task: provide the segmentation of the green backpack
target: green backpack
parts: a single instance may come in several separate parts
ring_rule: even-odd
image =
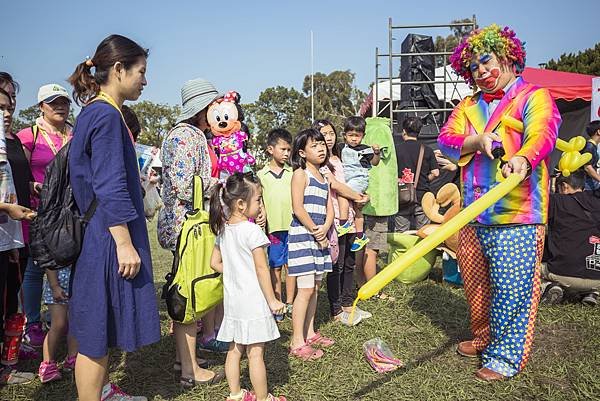
[[[193,211],[188,213],[182,227],[177,243],[177,251],[173,263],[172,271],[165,277],[166,283],[163,287],[162,298],[166,300],[168,314],[174,321],[186,324],[190,323],[198,319],[223,300],[223,290],[222,275],[214,271],[210,266],[210,260],[215,242],[215,236],[209,226],[209,213],[203,209],[203,188],[201,178],[196,176],[193,183]]]

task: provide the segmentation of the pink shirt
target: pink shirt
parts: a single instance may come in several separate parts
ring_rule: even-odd
[[[33,133],[31,127],[29,127],[22,130],[16,134],[21,141],[24,147],[31,153],[30,166],[35,182],[44,183],[45,171],[46,166],[54,159],[55,154],[43,135],[39,129],[34,143]],[[53,143],[57,151],[61,149],[63,145],[62,135],[50,132],[47,132],[47,136]]]

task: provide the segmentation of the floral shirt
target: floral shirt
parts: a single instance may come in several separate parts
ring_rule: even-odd
[[[186,213],[193,209],[193,176],[201,176],[203,183],[205,196],[216,181],[211,175],[212,166],[206,138],[201,130],[189,124],[179,123],[169,131],[163,142],[161,150],[161,158],[163,169],[163,183],[161,194],[164,206],[160,211],[158,219],[158,241],[163,248],[175,250],[178,236],[185,220]]]

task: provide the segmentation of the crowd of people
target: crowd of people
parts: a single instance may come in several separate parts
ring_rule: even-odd
[[[528,84],[518,76],[524,65],[524,51],[513,31],[492,25],[467,35],[451,58],[455,70],[480,90],[457,105],[440,134],[438,151],[419,140],[422,123],[418,117],[403,118],[402,141],[393,149],[392,133],[370,134],[376,121],[352,115],[340,128],[323,118],[293,135],[283,127],[272,127],[263,146],[270,159],[257,173],[243,170],[224,176],[218,167],[221,154],[213,144],[207,109],[216,102],[229,101],[212,83],[203,79],[188,80],[181,89],[181,114],[161,145],[161,208],[157,221],[158,243],[177,259],[179,235],[187,216],[194,211],[194,177],[200,177],[210,216],[209,223],[216,240],[209,262],[214,271],[223,275],[223,302],[190,322],[171,322],[176,348],[174,367],[184,388],[218,383],[226,378],[231,392],[226,400],[286,400],[269,392],[263,345],[280,337],[278,322],[291,317],[289,356],[307,362],[319,359],[337,341],[322,334],[315,325],[318,293],[325,279],[331,320],[352,327],[373,314],[352,306],[357,287],[375,276],[378,254],[387,249],[387,233],[421,229],[429,221],[420,204],[424,195],[451,181],[460,186],[465,208],[510,174],[519,174],[524,182],[462,229],[457,259],[462,272],[470,311],[473,339],[458,344],[459,355],[483,358],[477,377],[484,380],[504,380],[522,371],[529,357],[535,316],[540,298],[549,303],[559,303],[567,293],[575,293],[586,305],[596,305],[600,286],[600,176],[598,172],[600,122],[591,122],[586,133],[590,139],[584,151],[593,154],[591,162],[579,171],[555,179],[556,193],[550,193],[549,155],[557,138],[560,116],[548,91]],[[134,145],[141,126],[124,101],[137,101],[145,85],[148,51],[126,37],[112,34],[100,43],[92,57],[78,64],[69,79],[74,95],[58,84],[43,85],[38,92],[40,115],[32,126],[14,133],[11,126],[20,86],[9,73],[0,72],[0,109],[4,117],[5,157],[0,163],[11,176],[2,175],[0,214],[0,283],[4,296],[0,296],[0,338],[3,342],[1,384],[17,384],[32,381],[36,375],[14,369],[15,360],[41,358],[38,374],[42,384],[61,379],[64,372],[74,371],[79,401],[144,401],[145,397],[128,395],[109,381],[108,349],[114,346],[128,353],[161,340],[161,331],[138,161]],[[78,210],[90,215],[77,264],[56,270],[42,270],[29,253],[29,221],[34,219],[48,166],[67,143],[71,188]],[[10,357],[6,339],[20,303],[25,315],[25,327],[18,355]],[[227,353],[224,371],[210,367],[197,351]],[[398,205],[398,184],[414,184],[416,200]],[[240,386],[240,360],[247,354],[253,391]],[[68,120],[73,100],[83,106],[73,127]],[[503,112],[523,123],[500,128]],[[491,149],[500,141],[507,156],[500,161]],[[41,303],[49,310],[49,330],[43,326]],[[58,350],[63,337],[68,343],[66,356],[60,361]],[[377,185],[391,192],[378,193]],[[378,201],[387,206],[376,211]]]

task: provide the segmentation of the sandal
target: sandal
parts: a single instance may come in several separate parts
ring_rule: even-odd
[[[315,349],[310,344],[305,343],[305,344],[299,347],[295,348],[289,348],[289,355],[293,356],[304,361],[308,361],[315,360],[321,358],[324,354],[322,350]]]
[[[199,367],[205,369],[209,367],[210,365],[210,361],[199,357],[197,357],[196,360]],[[176,371],[181,371],[181,362],[179,361],[175,361],[173,365],[173,370]]]
[[[393,302],[397,299],[394,298],[396,297],[390,296],[382,292],[380,292],[374,296],[376,299],[381,300],[392,302]]]
[[[284,396],[273,396],[270,392],[267,397],[267,401],[287,401],[286,397]]]
[[[211,385],[216,384],[222,381],[225,377],[225,372],[223,371],[215,372],[213,377],[207,380],[196,380],[193,378],[186,378],[182,376],[180,379],[180,383],[184,388],[189,389],[194,387],[198,385]]]
[[[314,336],[310,337],[312,338],[307,338],[306,343],[309,345],[319,345],[323,347],[327,347],[332,346],[336,342],[332,339],[324,336],[319,332],[317,331]]]

